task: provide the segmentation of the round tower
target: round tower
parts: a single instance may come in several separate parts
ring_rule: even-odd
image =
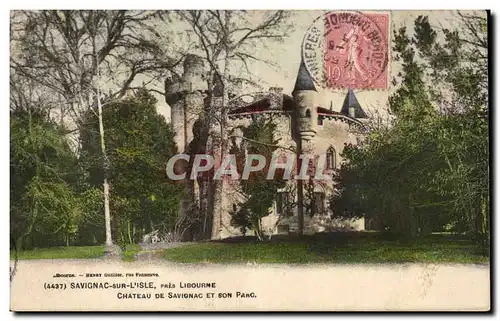
[[[183,95],[181,78],[177,74],[173,74],[165,80],[165,93],[166,91],[165,99],[167,103],[170,107],[171,113],[171,122],[175,136],[174,135],[174,139],[179,150],[182,153],[185,149],[185,122],[184,99]]]
[[[187,54],[184,59],[183,67],[184,71],[182,77],[183,88],[186,92],[201,91],[207,91],[207,84],[204,78],[204,61],[202,57],[192,54]]]
[[[292,93],[294,99],[295,105],[294,121],[296,122],[296,134],[306,142],[315,136],[317,129],[317,92],[315,86],[311,77],[307,71],[303,61],[301,63],[294,89]]]
[[[166,101],[171,108],[171,121],[174,131],[176,144],[181,152],[185,151],[187,147],[193,138],[193,129],[194,123],[200,116],[203,110],[203,94],[208,88],[203,76],[204,70],[204,62],[202,57],[191,54],[187,54],[184,59],[183,68],[183,73],[181,77],[174,75],[165,81]]]
[[[195,121],[199,119],[202,115],[204,107],[204,94],[208,89],[208,85],[204,78],[204,61],[202,57],[191,54],[185,56],[184,65],[184,71],[182,79],[185,97],[184,96],[185,119],[185,141],[186,145],[192,141],[194,134],[193,132]]]

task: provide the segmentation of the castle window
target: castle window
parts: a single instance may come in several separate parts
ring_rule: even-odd
[[[281,215],[290,216],[291,214],[291,209],[290,194],[287,192],[278,192],[276,195],[276,210],[277,214]]]
[[[331,147],[327,150],[326,157],[326,163],[327,169],[335,169],[336,167],[336,152],[334,148],[332,147]]]
[[[305,117],[310,118],[311,117],[311,113],[309,109],[307,109],[305,115]]]
[[[313,209],[314,213],[322,214],[324,212],[325,208],[324,204],[325,202],[325,194],[321,192],[315,192],[314,195],[314,204]]]

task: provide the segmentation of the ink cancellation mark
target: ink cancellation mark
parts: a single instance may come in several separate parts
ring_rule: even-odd
[[[388,84],[388,73],[387,68],[389,59],[388,36],[388,26],[389,16],[385,13],[362,13],[354,11],[328,12],[315,20],[308,30],[304,38],[302,46],[302,58],[308,71],[318,85],[331,89],[343,89],[347,88],[358,89],[386,89]]]

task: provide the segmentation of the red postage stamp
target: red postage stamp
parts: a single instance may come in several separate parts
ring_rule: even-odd
[[[364,14],[355,12],[343,13],[332,12],[325,16],[324,65],[328,87],[383,89],[387,88],[388,40],[388,15],[377,13]]]
[[[389,15],[385,13],[378,13],[342,12],[328,12],[311,27],[304,40],[303,51],[306,66],[316,82],[327,88],[378,89],[386,89],[388,85],[388,75],[389,47],[388,35],[389,31]],[[309,58],[313,56],[309,48],[314,48],[316,52],[314,59]],[[320,50],[324,51],[322,55],[318,54]],[[323,38],[320,35],[323,28]],[[322,68],[317,65],[321,64]]]

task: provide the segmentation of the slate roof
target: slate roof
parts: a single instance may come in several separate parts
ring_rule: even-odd
[[[271,105],[268,97],[267,97],[253,103],[237,108],[233,109],[228,112],[229,115],[234,115],[252,113],[256,113],[265,112],[271,110]],[[293,108],[293,101],[291,97],[287,95],[284,95],[284,104],[283,108],[279,109],[279,111],[291,112]],[[318,115],[342,115],[342,113],[333,111],[322,107],[317,106],[317,111]]]
[[[317,107],[317,111],[318,115],[341,115],[341,113],[337,112],[321,107]]]
[[[349,107],[353,106],[355,109],[355,118],[368,118],[358,101],[352,89],[349,89],[344,101],[340,112],[333,111],[329,109],[317,106],[317,115],[329,116],[342,115],[349,117]],[[232,109],[227,113],[230,115],[236,115],[257,113],[269,111],[272,111],[270,101],[271,97],[269,93],[259,93],[253,102],[237,108]],[[304,63],[301,62],[293,92],[301,90],[316,90],[313,80],[306,68]],[[294,106],[293,97],[283,94],[283,106],[276,111],[282,111],[289,112],[293,110]]]
[[[292,94],[296,91],[303,90],[312,90],[316,91],[316,89],[312,78],[307,70],[305,65],[303,61],[301,61],[301,62],[296,80],[296,81]]]
[[[344,100],[341,110],[341,113],[345,115],[349,116],[349,107],[352,107],[351,106],[355,108],[355,118],[368,118],[368,117],[362,108],[357,99],[352,89],[349,89]]]
[[[271,97],[269,92],[269,95],[263,97],[259,97],[253,102],[233,109],[228,112],[229,115],[241,114],[246,113],[254,113],[263,112],[271,110],[271,103],[270,101]],[[277,110],[281,111],[293,111],[293,99],[290,95],[283,94],[283,107]]]

